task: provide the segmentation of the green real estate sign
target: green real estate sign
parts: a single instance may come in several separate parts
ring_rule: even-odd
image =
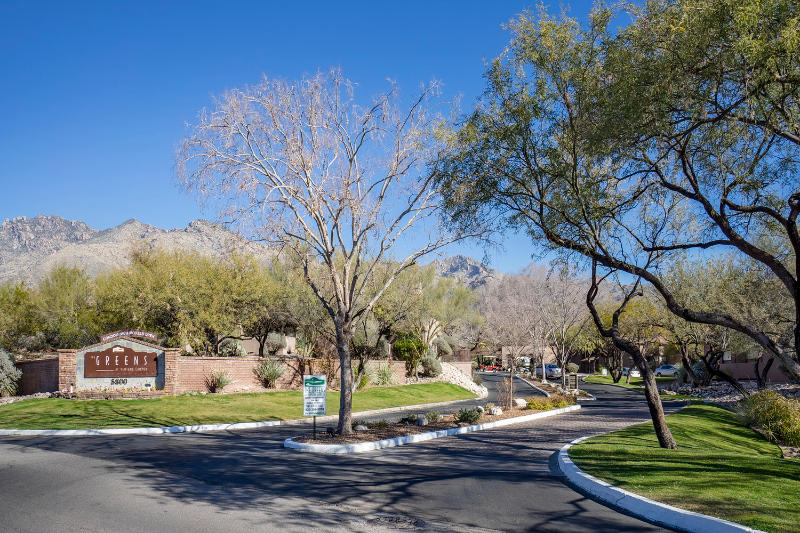
[[[303,375],[303,382],[304,416],[324,416],[326,413],[326,375]]]

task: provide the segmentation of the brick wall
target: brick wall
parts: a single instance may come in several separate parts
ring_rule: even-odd
[[[76,356],[77,350],[58,350],[58,359],[59,363],[58,376],[58,390],[68,390],[75,385],[77,380],[76,371]]]
[[[719,366],[721,370],[728,373],[735,379],[750,379],[755,380],[755,367],[754,362],[749,362],[745,363],[724,363]],[[773,383],[785,383],[789,381],[778,369],[778,362],[776,358],[767,375],[768,382]],[[759,370],[763,370],[765,361],[762,359]]]
[[[450,364],[454,366],[469,376],[472,376],[472,361],[466,362],[451,362]]]
[[[56,392],[59,388],[59,360],[56,356],[52,358],[40,360],[19,362],[15,365],[22,371],[22,375],[18,385],[18,395],[28,395],[43,392]]]
[[[190,391],[207,391],[205,380],[215,370],[226,370],[235,382],[225,388],[226,392],[262,391],[266,390],[254,370],[263,359],[254,356],[230,358],[181,356],[179,350],[164,349],[165,395],[175,395]],[[58,350],[58,357],[45,360],[17,363],[24,373],[20,385],[20,394],[32,394],[38,392],[70,391],[70,387],[74,387],[77,380],[76,371],[76,358],[77,350]],[[315,359],[303,359],[295,357],[280,358],[288,368],[278,380],[277,390],[300,389],[303,374],[326,374],[323,360]],[[392,361],[396,383],[406,384],[405,367],[404,361]],[[338,361],[332,361],[332,367],[328,368],[329,387],[337,387],[339,372]],[[376,364],[386,364],[390,361],[375,361]]]
[[[215,370],[226,370],[235,382],[225,388],[225,392],[262,391],[266,390],[254,371],[255,367],[263,360],[257,357],[239,357],[231,358],[179,356],[174,363],[177,369],[174,377],[170,375],[169,357],[167,361],[167,384],[174,383],[174,390],[167,390],[167,394],[179,394],[190,391],[206,391],[205,378]],[[277,390],[300,389],[303,374],[325,374],[321,359],[279,358],[288,368],[278,380],[276,386]],[[395,377],[398,384],[406,384],[405,363],[401,361],[393,361],[392,366],[395,371]],[[339,367],[335,362],[330,376],[334,378],[334,384],[329,383],[329,387],[338,383]],[[376,361],[376,363],[387,363],[387,361]]]

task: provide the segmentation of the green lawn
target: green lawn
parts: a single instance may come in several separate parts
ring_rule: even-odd
[[[626,377],[623,377],[619,382],[615,384],[610,376],[592,375],[585,378],[585,382],[612,385],[616,385],[632,389],[643,392],[644,382],[643,378],[631,377],[630,384],[626,383]],[[695,398],[680,394],[676,395],[667,395],[662,393],[660,394],[663,399],[676,400],[692,399]],[[675,379],[671,377],[655,377],[657,383],[664,384],[672,382]]]
[[[679,450],[670,451],[659,448],[651,423],[632,427],[585,441],[571,448],[569,455],[581,469],[620,488],[682,508],[722,518],[774,533],[798,531],[800,522],[800,459],[782,459],[780,449],[753,431],[738,424],[733,413],[718,407],[695,404],[667,417],[668,424],[679,446]]]
[[[243,394],[182,396],[143,400],[96,400],[82,401],[58,399],[46,399],[28,400],[0,406],[0,429],[85,429],[180,426],[188,425],[298,419],[302,417],[302,391],[278,391],[273,392]],[[474,394],[454,384],[437,382],[402,386],[369,388],[355,393],[353,399],[354,412],[374,409],[475,398]],[[327,392],[328,414],[338,414],[339,392]]]

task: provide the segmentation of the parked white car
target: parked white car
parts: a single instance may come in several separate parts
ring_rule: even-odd
[[[545,364],[546,374],[546,378],[559,378],[562,376],[562,372],[559,366],[554,364]],[[542,366],[540,365],[536,367],[536,375],[541,377],[542,373]]]
[[[674,377],[678,374],[678,369],[674,365],[666,364],[655,369],[655,373],[656,377],[667,377],[665,376]]]
[[[624,367],[623,370],[622,375],[627,376],[630,372],[630,377],[641,377],[641,374],[639,370],[635,368]]]

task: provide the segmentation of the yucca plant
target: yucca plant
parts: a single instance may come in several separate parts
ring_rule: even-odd
[[[205,382],[206,386],[211,393],[221,392],[225,387],[234,382],[227,370],[214,369],[216,370],[212,370],[211,374],[205,377]]]
[[[254,370],[254,371],[264,384],[265,388],[276,388],[277,381],[286,370],[286,366],[280,361],[275,359],[265,358]]]

